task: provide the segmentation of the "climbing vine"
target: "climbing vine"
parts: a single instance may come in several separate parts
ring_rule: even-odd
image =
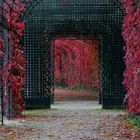
[[[25,107],[25,103],[22,98],[22,91],[25,81],[25,71],[26,61],[23,52],[24,47],[20,44],[21,38],[23,35],[24,28],[25,22],[20,21],[20,16],[24,9],[24,5],[18,0],[14,0],[14,4],[12,0],[7,0],[5,5],[4,5],[8,12],[6,14],[6,20],[8,28],[7,34],[8,40],[8,48],[10,51],[8,52],[12,54],[9,55],[8,66],[8,71],[5,72],[7,73],[3,75],[3,79],[5,80],[10,80],[11,82],[10,84],[11,88],[11,92],[12,104],[11,109],[12,107],[11,115],[12,117],[16,117],[19,116],[24,109]],[[3,69],[6,69],[6,65],[5,64]],[[6,83],[6,81],[3,81],[3,83]],[[6,78],[4,78],[8,76],[8,79]]]
[[[8,68],[6,62],[4,62],[3,69],[1,71],[3,83],[7,83],[8,80],[11,80],[11,86],[12,92],[11,90],[12,98],[13,102],[12,103],[13,116],[18,116],[23,111],[25,107],[25,103],[22,98],[21,93],[22,95],[22,89],[24,85],[25,81],[25,69],[26,61],[23,52],[24,47],[20,43],[21,38],[23,34],[25,22],[20,22],[20,15],[24,10],[24,6],[20,0],[6,0],[4,7],[7,11],[6,16],[6,21],[8,28],[7,35],[9,43],[8,45],[8,49],[11,50],[11,61],[8,61]],[[139,40],[140,34],[140,0],[121,0],[125,10],[126,11],[126,15],[124,19],[123,30],[122,36],[123,35],[126,46],[125,48],[126,52],[124,59],[126,65],[126,69],[124,75],[124,84],[128,93],[126,97],[128,101],[128,109],[130,113],[136,114],[140,114],[140,54],[140,38]],[[96,51],[92,50],[93,48],[89,47],[85,47],[87,43],[77,40],[73,41],[69,40],[56,40],[55,44],[56,44],[55,56],[56,62],[61,62],[61,66],[60,63],[55,64],[56,69],[55,73],[56,81],[59,82],[63,77],[65,84],[70,85],[79,85],[82,83],[83,86],[88,86],[90,80],[90,85],[98,86],[99,84],[98,79],[95,74],[99,71],[93,68],[98,65],[94,61],[90,61],[91,57],[94,60],[93,56],[97,56]],[[0,36],[0,55],[5,61],[6,54],[4,51],[4,46],[2,38]],[[59,48],[61,44],[62,48],[60,50]],[[92,51],[95,55],[91,54]],[[63,1],[61,2],[66,2],[65,0]]]
[[[98,88],[99,84],[98,69],[98,41],[93,39],[94,40],[77,40],[63,39],[59,39],[55,41],[55,82],[64,86],[77,87],[83,87],[88,89],[97,88]]]
[[[126,47],[125,46],[126,53],[124,58],[126,66],[126,69],[124,75],[124,84],[128,93],[126,97],[128,102],[128,109],[130,113],[135,114],[139,114],[140,112],[140,15],[140,1],[138,0],[122,0],[122,3],[125,9],[126,13],[126,15],[124,19],[123,30],[123,34],[122,32],[125,41]]]

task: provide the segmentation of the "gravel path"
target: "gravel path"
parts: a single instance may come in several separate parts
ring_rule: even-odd
[[[14,121],[7,122],[8,128],[6,127],[2,129],[1,127],[0,129],[1,135],[7,138],[3,139],[4,140],[60,140],[140,140],[139,134],[134,131],[131,127],[131,123],[127,121],[126,117],[125,112],[116,110],[103,110],[99,108],[101,107],[97,105],[97,102],[91,102],[85,101],[87,102],[57,102],[52,108],[54,108],[48,111],[46,110],[42,110],[37,113],[38,114],[26,114],[23,118],[14,120]],[[90,108],[90,104],[92,107],[94,103],[94,108]],[[71,109],[70,107],[67,109],[68,106],[71,106]],[[7,130],[7,133],[3,132]],[[76,107],[76,103],[77,103],[77,109]]]

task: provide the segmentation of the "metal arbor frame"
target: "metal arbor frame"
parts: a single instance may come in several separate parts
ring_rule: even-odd
[[[12,118],[11,117],[12,111],[11,107],[12,103],[11,95],[11,81],[12,83],[11,76],[9,70],[8,64],[9,65],[12,61],[12,46],[10,36],[7,36],[7,33],[12,30],[13,31],[17,30],[13,28],[12,28],[7,25],[7,15],[8,13],[13,11],[15,12],[19,11],[16,9],[20,9],[21,7],[19,2],[15,0],[0,0],[0,35],[2,38],[4,45],[3,52],[4,50],[5,55],[4,57],[0,56],[0,73],[1,71],[0,80],[0,115],[0,123],[3,124],[3,118],[5,114],[8,119]],[[33,8],[34,4],[38,1],[37,0],[33,1],[35,0],[30,1],[24,0],[19,1],[24,4],[26,6],[26,10],[29,11],[29,9]],[[3,80],[2,72],[4,67],[7,72],[5,77],[4,78],[6,79]],[[28,5],[30,5],[30,7],[28,10]],[[7,102],[6,104],[4,103]],[[15,7],[17,8],[14,8]]]
[[[54,87],[53,78],[53,60],[52,53],[51,49],[53,45],[53,41],[57,36],[62,35],[68,36],[71,35],[94,36],[95,34],[99,36],[101,44],[100,55],[100,78],[102,82],[100,89],[100,101],[103,105],[103,108],[120,108],[124,107],[123,102],[125,92],[122,84],[124,67],[123,58],[123,40],[121,36],[121,27],[124,15],[123,10],[119,1],[107,0],[69,0],[63,3],[58,0],[43,0],[35,6],[29,15],[30,3],[28,6],[27,11],[22,15],[22,19],[26,20],[26,28],[24,37],[23,42],[26,47],[25,52],[28,62],[27,67],[26,84],[24,90],[23,96],[26,102],[28,108],[37,108],[50,107],[50,101],[53,94],[53,85]]]
[[[1,72],[0,79],[0,123],[2,126],[4,122],[3,117],[4,119],[4,89],[2,77],[2,72],[4,59],[1,55],[0,57],[0,68]],[[5,17],[6,10],[2,7],[4,7],[4,1],[2,0],[0,0],[0,35],[2,38],[3,40],[4,38],[5,33],[4,35],[4,28],[6,31],[7,27],[6,29],[7,25],[6,27],[6,21],[5,23],[6,19],[6,15]],[[6,44],[4,39],[4,46]]]
[[[16,1],[14,0],[0,0],[0,35],[3,41],[4,45],[4,47],[2,51],[4,51],[4,57],[1,56],[0,61],[0,72],[1,70],[0,81],[1,86],[0,89],[0,95],[1,99],[0,104],[0,119],[2,125],[3,123],[3,118],[4,114],[8,119],[11,119],[12,109],[11,110],[12,102],[11,85],[12,81],[11,74],[9,68],[10,63],[11,65],[12,59],[12,50],[13,46],[12,45],[12,41],[10,35],[8,35],[11,30],[15,33],[16,33],[16,29],[14,28],[9,27],[7,23],[7,15],[10,11],[10,13],[14,12],[12,11],[17,12],[13,7],[15,5],[16,5],[16,9],[20,9],[21,8],[20,4],[16,3]],[[5,71],[5,74],[2,72]],[[3,77],[2,74],[5,75]]]
[[[27,103],[27,107],[32,108],[50,107],[51,98],[53,94],[53,55],[51,47],[53,46],[53,40],[58,36],[63,34],[66,36],[72,35],[73,36],[77,35],[88,36],[86,35],[94,36],[94,34],[98,35],[101,43],[100,56],[100,66],[101,70],[100,73],[100,77],[102,82],[100,98],[104,108],[118,108],[123,107],[124,90],[122,85],[123,73],[124,66],[122,56],[123,58],[123,41],[121,35],[121,27],[124,14],[121,5],[118,0],[86,0],[88,1],[80,0],[76,1],[72,0],[68,0],[63,3],[58,0],[33,0],[29,1],[23,0],[22,1],[26,6],[25,12],[21,16],[21,20],[27,20],[26,29],[24,37],[24,43],[27,47],[25,51],[26,56],[28,60],[27,71],[27,81],[24,90],[23,96]],[[7,9],[3,9],[3,4],[7,4],[5,0],[0,0],[0,33],[4,41],[6,54],[7,54],[7,62],[12,60],[9,57],[12,51],[8,50],[9,40],[6,35],[6,31],[10,30],[6,24],[6,17]],[[2,86],[1,88],[1,102],[0,119],[3,124],[3,95],[4,91]],[[12,11],[13,9],[12,5],[16,2],[13,0],[11,5],[8,5]],[[10,116],[10,97],[9,99],[8,112]],[[10,95],[9,90],[10,87],[7,87],[6,91],[7,95]],[[1,66],[3,65],[3,61],[1,58]]]
[[[3,88],[1,85],[0,90],[0,124],[3,125],[4,109],[4,103],[3,92]],[[3,58],[0,58],[0,65],[2,68],[3,64]],[[0,82],[2,85],[2,76],[0,76]]]

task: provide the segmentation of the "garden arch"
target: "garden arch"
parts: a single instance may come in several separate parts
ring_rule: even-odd
[[[100,101],[103,105],[103,108],[120,108],[124,107],[123,103],[124,97],[125,92],[122,84],[123,78],[124,65],[123,58],[124,53],[123,48],[123,40],[121,36],[122,26],[123,19],[124,15],[123,9],[119,1],[109,0],[69,0],[65,1],[55,0],[43,0],[35,4],[31,3],[27,4],[27,11],[20,17],[26,21],[25,35],[24,33],[23,43],[26,46],[25,53],[28,62],[27,66],[26,83],[23,94],[24,99],[27,103],[27,108],[39,108],[50,107],[51,97],[53,94],[53,88],[54,84],[53,75],[53,57],[52,51],[53,41],[59,36],[63,35],[67,36],[71,35],[86,36],[98,36],[100,40],[101,47],[100,48],[100,69],[102,85],[100,89]],[[30,14],[30,9],[32,9]]]

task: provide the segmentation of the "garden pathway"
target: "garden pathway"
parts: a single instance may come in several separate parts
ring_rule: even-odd
[[[77,101],[80,100],[78,101],[83,101],[87,100],[85,101],[90,100],[88,101],[98,100],[98,91],[92,91],[92,93],[88,93],[87,91],[79,91],[81,90],[77,91],[76,90],[74,91],[75,90],[64,89],[56,88],[55,91],[55,96],[54,96],[56,101],[75,101],[73,100]]]
[[[11,121],[6,121],[6,126],[0,128],[0,140],[140,140],[140,133],[133,129],[131,122],[127,120],[126,112],[119,110],[103,110],[99,104],[95,101],[59,101],[52,105],[52,110],[29,110],[24,112],[22,118]]]

